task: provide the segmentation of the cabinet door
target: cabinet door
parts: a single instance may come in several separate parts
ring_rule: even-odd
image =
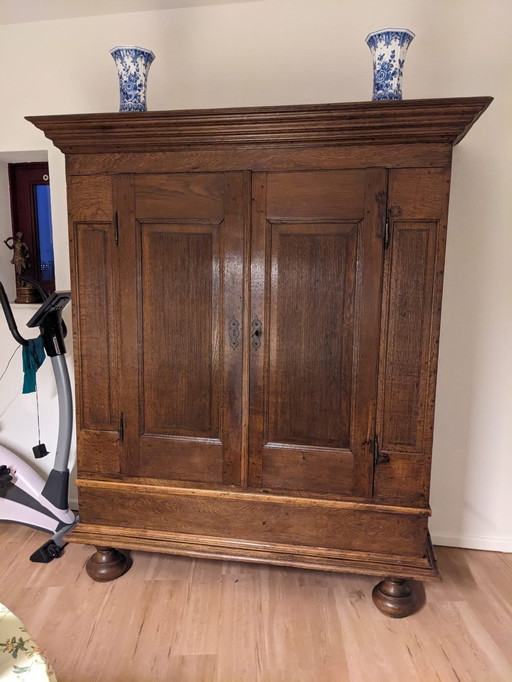
[[[123,325],[123,384],[125,473],[134,476],[235,484],[240,483],[242,354],[241,329],[243,313],[244,243],[249,202],[248,177],[245,173],[176,174],[126,176],[119,180],[120,246],[127,267],[122,269]]]
[[[251,486],[354,495],[371,495],[373,463],[371,449],[375,420],[384,224],[387,172],[381,169],[254,174],[251,264],[251,319],[253,324],[250,351],[250,404],[249,477]]]

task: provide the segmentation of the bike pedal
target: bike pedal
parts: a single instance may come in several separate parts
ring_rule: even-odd
[[[7,466],[3,465],[1,466],[0,467],[0,488],[2,488],[9,484],[12,480],[12,478],[10,470]]]
[[[50,563],[53,559],[61,557],[63,549],[56,544],[54,540],[49,540],[37,550],[29,557],[32,562],[43,563]]]

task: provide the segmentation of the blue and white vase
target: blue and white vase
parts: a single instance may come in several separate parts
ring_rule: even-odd
[[[372,100],[402,100],[402,79],[405,56],[408,48],[415,34],[406,29],[389,28],[370,33],[366,38],[366,42],[372,52],[374,77],[373,82],[373,93]]]
[[[147,80],[149,68],[155,57],[152,51],[135,46],[118,46],[109,51],[115,62],[118,72],[120,92],[120,112],[134,112],[147,110],[146,98]]]

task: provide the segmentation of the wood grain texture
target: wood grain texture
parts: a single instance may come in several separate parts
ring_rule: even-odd
[[[338,551],[332,550],[321,556],[312,548],[307,546],[295,546],[293,551],[291,546],[273,543],[269,545],[246,541],[231,541],[217,538],[199,537],[189,534],[182,534],[137,530],[133,532],[124,528],[91,526],[84,523],[70,541],[88,544],[101,543],[105,538],[114,543],[127,549],[220,560],[230,560],[333,572],[358,573],[379,576],[393,571],[396,575],[428,582],[441,580],[433,553],[430,549],[425,556],[421,558],[392,555],[368,553],[366,554],[349,550]]]
[[[335,145],[353,145],[378,140],[379,144],[418,142],[440,142],[457,143],[492,101],[489,97],[394,101],[209,110],[98,114],[28,117],[29,121],[39,128],[66,154],[129,151],[167,151],[174,149],[235,146],[248,147],[254,146]]]
[[[121,470],[124,475],[138,470],[140,465],[140,451],[138,445],[138,437],[140,433],[141,409],[139,402],[142,380],[139,370],[139,351],[142,332],[142,321],[137,317],[138,302],[141,296],[140,283],[140,276],[136,270],[138,261],[139,247],[135,226],[134,197],[134,183],[133,176],[123,174],[113,179],[115,200],[118,216],[119,248],[122,254],[118,255],[124,266],[119,268],[119,287],[121,295],[119,307],[122,368],[119,374],[121,388],[123,420],[123,434]],[[126,263],[133,263],[132,267],[125,267]]]
[[[235,682],[359,682],[434,681],[508,682],[512,675],[510,632],[512,625],[512,561],[510,555],[440,547],[435,548],[445,582],[425,584],[426,602],[420,612],[404,620],[387,619],[376,612],[370,595],[377,578],[225,561],[213,561],[133,551],[133,568],[116,582],[94,584],[82,570],[92,548],[75,544],[67,546],[63,558],[46,565],[31,563],[27,558],[47,537],[42,533],[12,524],[0,524],[0,568],[3,590],[2,601],[21,619],[53,665],[59,682]],[[416,584],[421,602],[425,596]]]
[[[162,175],[146,174],[135,178],[135,213],[139,221],[152,220],[150,221],[168,220],[172,217],[173,221],[193,219],[199,221],[203,220],[220,222],[224,216],[224,176],[220,173],[214,174],[184,174],[175,173]]]
[[[305,225],[288,224],[272,226],[270,264],[272,275],[270,298],[271,329],[269,341],[269,388],[266,438],[267,442],[348,449],[350,442],[350,402],[352,373],[355,278],[358,228],[357,223],[344,223],[336,225],[316,223]]]
[[[388,335],[386,365],[387,375],[381,445],[382,449],[424,455],[424,427],[428,378],[427,372],[430,342],[430,328],[434,262],[436,250],[437,223],[428,221],[414,222],[395,220],[393,224],[393,248],[391,270],[390,304],[387,331]]]
[[[128,387],[131,398],[124,412],[132,427],[129,447],[136,451],[124,472],[142,476],[239,484],[241,475],[242,411],[242,344],[230,345],[229,324],[233,318],[243,323],[244,308],[243,301],[245,225],[248,199],[247,178],[243,173],[177,174],[134,176],[132,196],[127,196],[123,220],[128,239],[122,250],[128,257],[137,276],[133,296],[123,298],[122,315],[127,336],[126,346],[136,369]]]
[[[193,490],[160,487],[148,492],[146,487],[135,485],[106,485],[101,482],[78,482],[81,522],[90,526],[102,526],[104,540],[97,544],[107,545],[108,526],[131,528],[133,536],[144,530],[174,532],[257,542],[271,546],[275,543],[288,545],[287,554],[301,553],[296,546],[314,546],[318,557],[330,549],[355,551],[378,554],[389,553],[389,537],[393,538],[392,553],[398,556],[425,557],[428,538],[427,524],[428,516],[415,510],[405,514],[396,514],[383,508],[376,513],[369,504],[363,508],[347,507],[340,503],[316,500],[314,506],[308,499],[288,497],[285,504],[278,496],[238,492],[236,488],[214,495]],[[361,555],[362,561],[369,558]]]
[[[218,338],[219,272],[212,265],[219,260],[218,226],[185,225],[150,223],[140,222],[142,293],[141,305],[143,318],[142,347],[144,420],[142,430],[148,436],[171,435],[219,438],[219,369],[218,344],[212,345],[212,338]]]
[[[262,148],[256,149],[244,148],[243,153],[236,149],[205,149],[154,153],[134,152],[72,154],[67,156],[67,171],[69,175],[95,175],[99,172],[111,174],[126,173],[166,173],[171,169],[176,172],[212,172],[250,170],[257,171],[322,170],[357,169],[376,167],[396,168],[405,167],[443,167],[451,164],[452,148],[450,143],[412,143],[405,145],[389,144],[330,147],[314,147],[275,149]]]
[[[427,516],[432,515],[429,506],[417,506],[395,505],[387,502],[376,502],[372,497],[364,498],[349,496],[342,496],[326,493],[316,493],[312,495],[302,491],[290,491],[256,488],[249,488],[243,489],[239,486],[224,485],[207,482],[168,481],[160,479],[124,476],[121,478],[113,474],[96,474],[88,472],[85,476],[76,480],[77,485],[81,488],[96,488],[100,486],[105,489],[124,491],[136,486],[140,491],[150,495],[154,492],[167,493],[172,490],[172,494],[204,496],[214,498],[221,498],[228,494],[234,496],[242,496],[243,499],[263,502],[268,500],[286,505],[300,505],[313,507],[317,506],[369,511],[398,514],[417,514]]]
[[[364,170],[320,171],[304,171],[289,173],[273,172],[268,179],[266,206],[266,216],[271,223],[282,222],[293,223],[297,221],[320,223],[324,220],[350,221],[363,215],[364,205],[364,190],[365,174]]]
[[[115,313],[113,297],[115,286],[111,270],[112,258],[113,224],[109,223],[75,223],[75,241],[77,249],[77,268],[80,272],[79,303],[77,309],[79,344],[80,378],[80,425],[85,430],[117,430],[118,420],[116,409],[118,402],[116,389],[118,385],[117,376],[116,337],[109,332],[109,321]],[[107,323],[99,325],[98,320],[103,320]]]
[[[256,475],[249,480],[252,485],[345,494],[367,494],[371,487],[371,454],[366,444],[373,438],[377,380],[380,296],[382,263],[383,199],[388,184],[385,170],[284,173],[269,173],[255,181],[252,257],[254,263],[252,309],[264,326],[262,348],[251,355],[251,437],[249,451]]]
[[[406,504],[422,503],[428,499],[433,433],[433,418],[439,335],[450,173],[448,168],[426,169],[410,169],[389,171],[388,212],[390,243],[384,265],[381,345],[377,426],[384,463],[376,466],[374,480],[374,493],[378,499],[401,500]]]
[[[71,278],[73,293],[73,327],[76,374],[77,426],[80,466],[83,471],[114,473],[120,472],[119,415],[120,382],[119,378],[120,356],[118,265],[115,243],[115,221],[112,177],[99,175],[94,177],[74,178],[68,186],[70,247],[71,255]]]

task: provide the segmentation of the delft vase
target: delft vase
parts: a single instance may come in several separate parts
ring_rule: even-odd
[[[118,46],[109,51],[115,62],[118,72],[120,92],[120,112],[147,111],[146,96],[147,77],[149,68],[155,57],[155,55],[149,50],[135,46]]]
[[[401,84],[405,57],[408,47],[415,36],[410,30],[390,28],[370,33],[365,40],[372,52],[374,75],[372,100],[402,100]]]

